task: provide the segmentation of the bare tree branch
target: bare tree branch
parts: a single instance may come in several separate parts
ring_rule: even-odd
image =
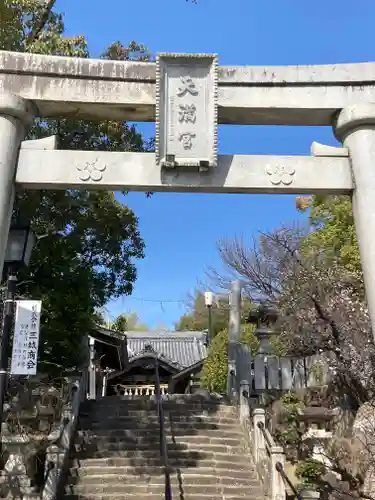
[[[225,268],[224,272],[210,268],[207,273],[208,278],[219,287],[227,289],[232,278],[240,279],[248,296],[255,300],[266,301],[276,306],[280,313],[277,328],[288,346],[290,352],[297,356],[308,356],[319,352],[324,353],[329,361],[331,372],[341,386],[346,387],[351,396],[353,405],[357,406],[366,401],[375,393],[375,348],[372,341],[369,317],[362,293],[362,284],[358,278],[327,260],[323,251],[303,247],[304,238],[309,229],[296,226],[283,228],[266,233],[260,233],[258,238],[253,240],[250,246],[246,244],[243,237],[221,240],[218,244],[219,253]]]
[[[40,18],[39,22],[35,24],[35,25],[29,34],[27,40],[27,45],[31,45],[38,39],[42,32],[45,26],[48,21],[50,14],[57,0],[43,0],[40,2],[45,4],[45,8]]]

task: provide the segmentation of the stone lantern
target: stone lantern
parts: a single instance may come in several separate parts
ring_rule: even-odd
[[[270,305],[264,304],[266,303],[261,303],[259,307],[250,311],[247,322],[256,326],[255,333],[260,342],[260,348],[259,352],[262,354],[266,354],[270,353],[270,339],[276,332],[275,328],[275,324],[278,318],[278,312],[276,308]]]
[[[331,464],[325,453],[325,449],[328,442],[333,436],[332,430],[330,430],[333,419],[337,416],[337,410],[321,407],[312,406],[298,409],[298,420],[304,425],[304,433],[302,436],[302,440],[308,447],[310,456],[317,461],[323,463],[327,468],[331,468]]]
[[[267,304],[263,303],[255,310],[250,311],[247,322],[256,326],[255,333],[260,343],[258,356],[251,360],[251,366],[253,385],[253,391],[263,398],[265,397],[265,392],[271,388],[278,388],[280,384],[279,361],[271,355],[270,340],[276,333],[275,324],[278,318],[278,312],[276,308]]]

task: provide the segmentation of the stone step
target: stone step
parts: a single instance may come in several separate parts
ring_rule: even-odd
[[[239,419],[233,416],[223,416],[199,414],[165,414],[165,420],[167,421],[171,420],[177,423],[204,423],[208,422],[209,423],[214,422],[218,424],[233,424],[238,425]],[[80,420],[94,422],[104,419],[112,421],[125,421],[137,420],[138,422],[151,423],[157,424],[160,421],[158,415],[148,414],[143,415],[139,413],[135,413],[134,415],[122,414],[109,414],[103,413],[101,416],[95,413],[84,417],[80,416]]]
[[[82,403],[82,407],[90,408],[101,407],[125,407],[144,408],[157,407],[157,402],[154,396],[142,397],[135,399],[121,399],[120,397],[116,397],[113,399],[104,398],[91,401],[87,400]],[[195,408],[199,407],[224,409],[228,409],[234,411],[236,410],[236,406],[221,402],[204,400],[175,400],[164,396],[161,401],[164,406],[176,408]]]
[[[130,430],[137,429],[156,432],[160,429],[159,423],[150,421],[142,421],[134,418],[130,419],[126,419],[122,418],[118,419],[104,419],[100,420],[82,421],[81,419],[78,424],[78,430],[93,430],[98,428],[109,429],[117,429]],[[169,431],[185,429],[196,429],[197,431],[214,430],[220,429],[224,431],[229,430],[238,429],[239,425],[238,422],[215,422],[214,420],[198,421],[177,421],[169,422],[167,419],[164,423],[164,428]]]
[[[75,444],[100,447],[109,446],[111,450],[113,446],[135,448],[133,447],[145,448],[149,447],[156,448],[160,447],[160,441],[159,434],[145,434],[114,436],[113,435],[95,436],[88,434],[84,435],[80,434],[76,436]],[[229,437],[225,435],[221,437],[217,436],[216,437],[195,435],[187,436],[183,438],[180,436],[176,438],[167,433],[165,437],[169,450],[178,449],[182,447],[196,447],[201,448],[221,446],[227,448],[237,448],[241,452],[245,443],[244,439]]]
[[[104,417],[100,420],[96,419],[80,418],[77,425],[78,430],[90,430],[92,426],[92,428],[100,427],[102,425],[104,429],[116,429],[123,430],[128,429],[138,428],[145,431],[149,430],[154,432],[160,429],[159,421],[153,420],[146,421],[144,420],[139,420],[135,418],[125,420],[125,419],[107,419]],[[165,422],[165,427],[170,424],[166,421]]]
[[[160,444],[145,439],[144,442],[128,442],[124,441],[116,442],[94,442],[74,443],[74,449],[79,452],[81,451],[94,451],[98,450],[103,451],[128,451],[132,452],[137,451],[143,453],[148,451],[154,453],[155,451],[159,452]],[[234,445],[216,444],[207,444],[203,447],[196,442],[176,443],[167,442],[168,454],[183,453],[187,450],[194,452],[204,450],[205,453],[218,453],[241,454],[246,452],[246,447],[240,444],[233,446]]]
[[[112,443],[121,443],[130,447],[133,446],[145,447],[152,446],[156,447],[160,446],[159,433],[157,435],[152,433],[148,434],[139,434],[135,435],[130,433],[114,434],[95,435],[87,433],[82,434],[80,430],[76,438],[76,443],[96,444],[100,446]],[[186,437],[179,436],[178,439],[172,440],[171,436],[167,434],[166,438],[168,446],[172,449],[175,447],[184,446],[195,446],[198,444],[205,447],[210,446],[223,446],[238,447],[243,445],[244,441],[241,437],[228,437],[225,435],[221,437],[214,437],[198,435],[184,436]]]
[[[131,416],[139,415],[145,418],[150,417],[157,417],[159,412],[154,409],[149,409],[143,410],[139,409],[119,408],[115,408],[111,411],[107,408],[103,408],[101,409],[96,409],[84,411],[85,410],[81,409],[80,413],[88,416],[93,415],[101,414],[110,416],[118,414],[130,415]],[[182,409],[180,411],[170,410],[164,407],[164,413],[168,415],[179,416],[187,416],[202,415],[207,417],[218,418],[237,418],[237,413],[227,412],[208,411],[203,409],[190,410]]]
[[[89,406],[83,405],[79,408],[81,412],[86,413],[106,412],[110,414],[118,412],[130,412],[151,413],[156,414],[158,413],[158,409],[157,405],[140,406],[118,405],[110,405],[112,406],[103,405]],[[185,414],[205,412],[212,415],[232,415],[234,416],[238,414],[237,410],[232,408],[224,407],[191,406],[174,406],[163,404],[163,411],[179,414]]]
[[[264,497],[260,495],[254,495],[250,492],[245,496],[239,496],[235,493],[222,495],[221,493],[217,495],[207,494],[204,492],[195,494],[191,493],[183,494],[183,499],[186,500],[250,500],[264,500]],[[145,500],[144,494],[117,494],[109,493],[107,494],[87,494],[84,496],[84,500]],[[157,494],[147,494],[147,500],[165,500],[164,492]],[[67,494],[62,498],[65,500],[83,500],[82,496],[75,494]],[[179,490],[174,497],[176,499],[181,499],[181,493]]]
[[[146,446],[159,446],[160,440],[158,435],[137,433],[139,434],[126,435],[122,434],[118,435],[99,435],[99,436],[91,434],[77,435],[75,443],[79,444],[98,444],[98,446],[114,443],[122,443],[124,444]],[[166,433],[166,442],[171,448],[175,447],[188,445],[215,446],[220,445],[234,447],[245,445],[246,441],[235,435],[223,435],[221,438],[217,433],[216,436],[196,435],[178,436],[176,437]]]
[[[93,430],[98,429],[136,429],[147,430],[147,429],[155,431],[160,428],[155,423],[138,421],[135,419],[104,419],[101,421],[97,420],[85,421],[79,420],[79,430],[91,429]],[[165,421],[165,426],[166,430],[171,430],[171,429],[177,433],[182,430],[187,429],[194,429],[196,434],[199,431],[212,430],[229,431],[237,429],[239,425],[238,422],[230,422],[226,423],[222,422],[217,422],[214,420],[209,421],[203,421],[199,422],[189,421],[173,421],[171,426],[168,421]]]
[[[84,427],[81,424],[78,430],[83,435],[89,436],[92,435],[104,437],[108,436],[112,436],[136,439],[138,437],[150,438],[152,440],[159,438],[160,432],[160,428],[142,427],[135,425],[121,426],[118,424],[112,428],[109,424],[101,424]],[[177,441],[181,438],[187,438],[196,436],[209,437],[221,437],[226,438],[237,437],[243,435],[238,427],[232,426],[199,426],[180,425],[171,427],[167,426],[164,427],[166,437]]]
[[[146,472],[142,474],[135,468],[128,466],[106,466],[105,468],[96,466],[88,466],[83,463],[82,467],[75,469],[71,469],[71,479],[74,480],[78,477],[82,479],[99,476],[104,477],[120,476],[128,478],[125,480],[133,482],[150,477],[158,481],[160,477],[164,481],[164,467],[148,467]],[[252,482],[254,479],[258,482],[254,465],[249,465],[247,469],[230,468],[223,466],[223,468],[208,467],[192,468],[180,468],[178,472],[185,480],[190,480],[190,476],[194,476],[198,473],[205,476],[214,476],[216,481],[218,477],[225,480],[239,480],[244,481],[248,480]]]
[[[98,474],[71,476],[68,480],[68,484],[77,486],[82,485],[88,486],[91,485],[111,485],[119,483],[124,484],[131,484],[164,485],[165,481],[165,474],[153,475],[145,475],[136,477],[133,475],[123,474],[110,474],[106,471],[101,470]],[[183,486],[198,485],[215,485],[219,484],[223,486],[244,486],[255,489],[259,487],[259,482],[254,475],[249,474],[242,477],[235,477],[221,476],[218,478],[214,470],[209,474],[205,474],[199,469],[195,469],[195,473],[177,475],[176,473],[171,475],[171,484],[179,486],[180,477]]]
[[[233,407],[205,405],[179,405],[171,404],[164,401],[162,405],[165,412],[185,413],[206,412],[212,414],[220,414],[237,415],[237,409]],[[109,413],[120,411],[144,412],[157,413],[158,409],[158,405],[153,403],[152,404],[136,405],[125,404],[117,405],[95,404],[87,405],[83,403],[80,408],[81,411],[86,413],[93,412],[107,411]]]
[[[131,446],[119,443],[112,443],[99,446],[95,444],[74,444],[74,451],[82,457],[101,457],[114,454],[122,456],[141,456],[145,457],[152,456],[160,456],[160,446],[147,446],[147,442],[142,446]],[[218,454],[241,455],[246,452],[245,447],[237,446],[239,447],[223,446],[207,446],[203,448],[196,444],[195,446],[181,445],[173,447],[168,446],[168,457],[172,459],[178,457],[187,455],[192,456],[192,455],[201,456],[208,458]]]
[[[233,405],[224,398],[208,397],[209,398],[191,395],[186,395],[171,394],[167,395],[162,395],[163,402],[178,405],[215,405],[233,407]],[[112,405],[131,404],[135,405],[150,404],[156,404],[156,399],[155,395],[147,396],[134,396],[130,397],[128,396],[114,395],[112,396],[108,396],[94,400],[88,400],[83,404],[90,405]]]
[[[157,406],[157,402],[155,396],[131,398],[124,398],[120,396],[113,396],[115,397],[100,398],[96,400],[86,400],[81,404],[89,408],[97,406],[125,406],[144,407]],[[225,408],[235,409],[234,405],[221,401],[201,399],[181,399],[171,398],[171,395],[163,395],[162,400],[163,405],[167,405],[177,407],[200,407]]]
[[[216,461],[225,460],[225,457],[235,462],[245,463],[250,461],[250,457],[245,457],[245,450],[236,450],[231,453],[230,449],[223,447],[212,449],[192,448],[168,449],[168,458],[170,462],[182,460],[194,460],[200,463],[203,460],[207,460]],[[136,458],[142,459],[146,461],[150,459],[160,459],[160,452],[158,448],[153,449],[128,449],[119,447],[117,448],[114,447],[110,449],[81,449],[76,452],[79,458],[83,459],[90,458],[103,458],[122,457],[131,459]]]
[[[157,431],[148,429],[132,429],[116,428],[102,429],[98,429],[79,429],[78,432],[80,436],[84,435],[94,439],[99,438],[110,437],[116,439],[144,439],[154,437],[159,439],[159,427]],[[196,434],[189,432],[191,430],[186,428],[178,429],[177,433],[173,428],[173,435],[177,441],[194,440],[200,441],[201,439],[205,440],[210,439],[243,439],[243,433],[238,426],[237,427],[229,430],[217,429],[205,429],[204,433]],[[172,439],[170,429],[167,429],[167,438]]]
[[[228,447],[219,445],[207,447],[201,447],[197,443],[194,447],[193,443],[189,446],[184,447],[183,445],[172,447],[168,447],[168,458],[178,458],[185,455],[209,458],[213,458],[217,456],[221,457],[225,455],[232,457],[237,457],[241,460],[245,460],[245,454],[247,459],[250,460],[250,456],[248,456],[245,447]],[[158,455],[159,453],[160,447],[156,446],[141,446],[127,447],[122,444],[111,443],[102,448],[95,445],[82,445],[77,444],[78,453],[80,457],[92,453],[93,456],[98,453],[102,456],[106,454],[113,456],[140,456],[145,457]]]
[[[75,445],[75,452],[64,500],[164,500],[164,470],[160,454],[160,430],[155,400],[140,397],[134,398],[112,396],[96,401],[84,402],[78,424],[78,433]],[[196,500],[263,500],[260,484],[251,458],[246,449],[244,437],[235,408],[218,399],[180,395],[163,401],[165,412],[165,424],[173,499]]]
[[[66,488],[66,493],[77,493],[85,496],[90,495],[105,494],[142,494],[146,495],[153,494],[161,494],[164,492],[165,484],[129,484],[122,482],[118,482],[114,484],[91,485],[85,485],[81,484],[68,486]],[[238,485],[206,484],[193,484],[189,485],[181,484],[182,490],[187,494],[201,494],[199,493],[209,494],[213,497],[218,495],[233,494],[243,498],[251,494],[252,488],[247,485],[237,486]],[[178,498],[179,488],[179,484],[171,484],[172,493]]]
[[[157,412],[147,410],[145,411],[123,409],[119,409],[112,411],[108,411],[108,409],[104,409],[99,411],[80,411],[80,419],[87,419],[118,418],[128,417],[126,418],[135,418],[143,420],[147,420],[149,419],[156,420],[159,418]],[[189,420],[202,418],[203,419],[230,419],[238,422],[238,418],[237,414],[218,412],[191,411],[171,412],[167,410],[164,411],[165,418],[174,420],[185,419]]]
[[[163,465],[161,458],[155,455],[153,456],[135,455],[131,456],[127,453],[113,452],[110,456],[105,454],[102,457],[98,456],[80,456],[73,459],[72,463],[72,467],[85,467],[89,466],[102,467],[112,466],[123,467],[132,467],[136,469],[141,473],[147,472],[149,467],[159,467]],[[250,457],[244,455],[240,456],[224,454],[216,454],[209,457],[203,456],[202,453],[198,456],[195,454],[188,453],[175,457],[169,457],[169,466],[173,469],[188,467],[194,468],[197,467],[215,467],[215,469],[228,469],[249,470],[253,465]]]
[[[93,407],[89,408],[85,407],[80,407],[80,413],[85,415],[100,414],[111,415],[120,413],[132,415],[139,414],[144,416],[151,415],[158,415],[157,407],[140,408],[123,406],[119,407],[114,406],[110,407]],[[175,408],[167,406],[163,406],[164,413],[176,415],[191,415],[203,413],[208,415],[221,417],[222,416],[237,417],[238,413],[233,410],[213,408],[198,407],[192,408]]]

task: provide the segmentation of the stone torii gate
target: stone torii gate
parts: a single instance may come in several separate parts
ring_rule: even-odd
[[[158,56],[157,63],[107,61],[4,52],[0,52],[0,271],[3,264],[15,188],[38,189],[63,189],[72,188],[116,190],[224,193],[352,194],[355,221],[373,330],[375,333],[375,63],[315,66],[259,67],[217,67],[217,57],[207,54],[196,55],[166,54]],[[156,121],[156,154],[142,153],[55,150],[54,138],[22,142],[35,116],[79,118],[102,120]],[[344,143],[341,149],[313,143],[311,156],[275,156],[217,155],[217,123],[255,125],[332,125],[337,138]]]

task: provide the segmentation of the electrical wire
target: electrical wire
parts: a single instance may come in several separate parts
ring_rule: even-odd
[[[185,300],[179,299],[181,300],[175,299],[164,299],[166,300],[160,299],[155,299],[143,298],[130,296],[125,299],[126,300],[134,300],[144,302],[164,303],[186,303],[186,300]]]

